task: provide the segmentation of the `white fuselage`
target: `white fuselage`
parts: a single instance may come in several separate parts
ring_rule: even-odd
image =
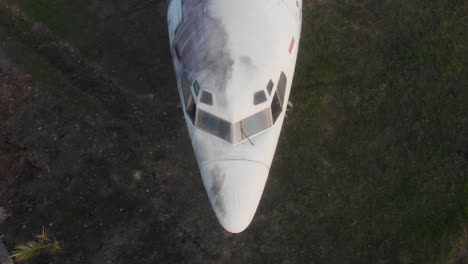
[[[218,220],[226,230],[235,233],[243,231],[251,222],[261,197],[266,182],[281,130],[286,110],[296,63],[301,26],[302,13],[302,0],[170,0],[168,10],[169,37],[179,92],[190,136],[205,187]]]

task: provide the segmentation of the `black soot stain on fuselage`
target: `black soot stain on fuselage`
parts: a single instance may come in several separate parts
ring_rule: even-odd
[[[228,34],[221,20],[211,15],[209,10],[209,6],[213,0],[186,0],[182,2],[183,17],[183,21],[177,30],[175,37],[175,43],[179,50],[181,57],[181,61],[185,71],[189,76],[196,75],[201,76],[197,79],[202,89],[208,89],[216,94],[217,104],[224,105],[226,99],[226,89],[228,81],[231,79],[234,61],[231,56],[228,44]]]
[[[213,184],[210,190],[210,198],[212,201],[214,205],[218,210],[223,217],[224,217],[226,213],[226,209],[225,206],[226,204],[225,199],[223,195],[223,188],[225,184],[226,179],[226,175],[225,174],[221,169],[220,167],[215,165],[210,171],[210,175],[215,178],[214,179]]]

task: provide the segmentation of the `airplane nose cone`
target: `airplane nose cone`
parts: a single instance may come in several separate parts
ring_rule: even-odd
[[[201,168],[201,172],[205,188],[208,194],[211,204],[220,223],[226,230],[232,233],[239,233],[247,228],[254,216],[265,186],[268,175],[269,169],[265,164],[253,161],[237,160],[222,161],[210,162],[206,164]]]

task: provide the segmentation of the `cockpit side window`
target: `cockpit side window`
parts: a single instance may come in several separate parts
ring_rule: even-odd
[[[262,103],[266,101],[267,101],[267,99],[264,91],[262,90],[257,92],[254,95],[254,105],[257,105]]]
[[[276,93],[273,98],[271,106],[271,109],[273,121],[275,124],[277,119],[278,118],[282,111],[282,107],[278,96]]]
[[[195,123],[196,113],[197,107],[195,102],[192,96],[188,107],[187,108],[187,114],[193,123]]]
[[[274,95],[271,105],[271,111],[274,124],[283,110],[284,106],[284,99],[286,90],[287,82],[287,78],[283,71],[281,74],[278,83],[276,92]]]
[[[283,106],[287,83],[287,78],[284,72],[281,72],[280,78],[278,82],[277,89],[277,94],[278,96],[282,106]]]
[[[185,73],[182,76],[181,81],[181,85],[184,101],[184,105],[186,109],[187,109],[191,96],[190,83]]]
[[[273,81],[270,79],[267,85],[267,90],[269,95],[271,95],[274,85]]]
[[[190,87],[190,83],[185,73],[184,73],[181,80],[181,84],[184,101],[184,109],[189,117],[192,121],[193,124],[195,122],[196,110],[196,103],[192,95],[191,89]]]
[[[212,93],[206,91],[202,91],[200,98],[200,102],[211,106],[213,105],[213,97]]]
[[[200,95],[199,94],[200,89],[200,85],[199,85],[198,81],[195,80],[193,84],[194,91],[196,96]]]

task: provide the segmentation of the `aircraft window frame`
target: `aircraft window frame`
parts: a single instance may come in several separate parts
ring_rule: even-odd
[[[232,123],[201,109],[197,109],[196,127],[201,130],[211,135],[233,144],[235,144],[250,138],[272,127],[273,123],[270,108],[266,108],[242,120],[235,123]]]
[[[182,76],[181,81],[181,86],[184,103],[183,101],[184,109],[184,111],[191,120],[193,125],[195,122],[196,118],[197,106],[190,87],[190,82],[185,72]]]
[[[202,90],[200,97],[200,102],[205,104],[208,105],[213,106],[213,94],[210,92]]]
[[[270,79],[267,85],[267,90],[269,95],[271,96],[274,86],[274,84],[272,80]]]
[[[193,87],[195,95],[198,97],[199,93],[201,89],[200,90],[200,86],[197,80],[196,79],[193,83]]]
[[[246,139],[249,139],[258,134],[272,127],[273,123],[270,108],[265,109],[260,111],[242,120],[232,124],[233,132],[233,143],[238,143]]]
[[[272,100],[271,105],[270,107],[273,121],[275,124],[278,118],[281,114],[283,110],[283,108],[280,102],[280,101],[279,97],[277,93],[275,93]]]
[[[285,101],[284,103],[287,84],[287,77],[285,73],[281,72],[276,91],[274,95],[270,106],[273,122],[275,124],[277,120],[283,111],[285,107],[284,108]]]
[[[190,83],[186,74],[184,72],[181,78],[181,88],[184,101],[184,106],[186,110],[188,108],[188,104],[192,95],[191,89],[190,87]]]
[[[198,111],[196,122],[196,127],[212,135],[224,140],[228,142],[232,142],[232,128],[231,130],[232,125],[230,122],[220,118],[210,113],[200,109]]]
[[[277,86],[276,93],[277,93],[282,107],[284,104],[284,99],[286,91],[287,81],[288,81],[286,76],[284,72],[281,72],[279,80],[277,84]]]
[[[195,102],[193,97],[192,96],[189,104],[186,110],[186,112],[189,118],[191,119],[193,125],[195,122],[197,114],[197,106],[196,102]]]
[[[267,99],[266,94],[264,90],[259,90],[261,91],[257,91],[254,95],[254,105],[258,105],[263,103],[267,101]]]
[[[190,93],[196,113],[194,117],[195,123],[196,127],[203,131],[228,142],[234,144],[244,141],[272,127],[276,122],[285,109],[284,104],[287,82],[287,75],[282,71],[270,106],[238,122],[232,123],[201,109],[196,108],[192,93]],[[270,80],[267,86],[267,90],[271,96],[270,89],[273,92],[274,83]],[[206,103],[203,98],[206,93],[212,95],[210,92],[202,91],[200,102]],[[254,94],[261,93],[266,97],[265,91],[261,90]]]

